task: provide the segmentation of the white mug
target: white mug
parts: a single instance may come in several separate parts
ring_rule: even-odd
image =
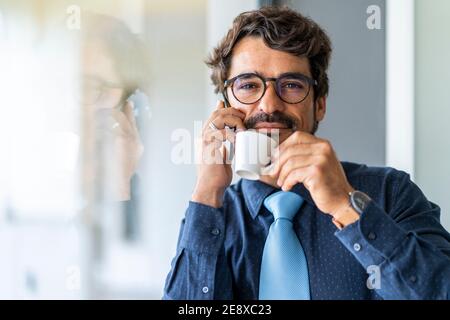
[[[252,130],[238,132],[236,135],[235,146],[235,162],[234,170],[236,174],[243,178],[251,180],[258,180],[261,175],[266,175],[270,173],[271,168],[270,164],[272,155],[278,146],[278,140],[270,137],[266,134]]]

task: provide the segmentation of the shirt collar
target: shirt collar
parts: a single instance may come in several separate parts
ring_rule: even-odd
[[[254,220],[259,213],[263,204],[264,199],[272,193],[281,190],[258,180],[254,181],[252,180],[242,179],[242,190],[245,201],[250,213],[250,214]],[[314,207],[315,205],[310,195],[309,191],[305,188],[303,184],[296,184],[291,191],[299,195],[307,202]]]

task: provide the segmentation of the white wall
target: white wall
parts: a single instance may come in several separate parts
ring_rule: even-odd
[[[244,1],[240,0],[230,0],[226,1],[220,0],[208,0],[207,17],[207,49],[209,54],[211,49],[217,45],[219,41],[223,38],[228,30],[231,26],[233,21],[236,16],[245,11],[253,10],[258,8],[258,0],[248,0]],[[206,75],[208,79],[208,84],[206,88],[206,95],[208,103],[208,108],[205,109],[205,115],[207,118],[212,109],[213,110],[217,100],[221,97],[214,94],[214,89],[209,78],[209,69]]]
[[[379,166],[385,165],[385,120],[386,116],[385,107],[385,31],[384,24],[385,0],[287,0],[282,2],[287,4],[292,8],[311,18],[324,28],[331,40],[333,48],[329,71],[330,87],[329,95],[327,99],[327,112],[324,120],[320,124],[317,136],[330,140],[340,160]],[[368,17],[367,8],[374,5],[379,6],[382,17],[379,29],[368,29],[366,22]]]
[[[450,231],[450,128],[449,124],[450,118],[450,62],[449,58],[450,46],[450,0],[416,0],[416,91],[416,150],[415,154],[416,170],[416,181],[430,200],[440,205],[442,214],[441,218],[445,227]]]

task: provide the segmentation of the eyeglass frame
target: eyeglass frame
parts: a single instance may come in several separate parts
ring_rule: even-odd
[[[120,105],[124,103],[125,99],[124,98],[128,96],[128,92],[133,92],[128,89],[122,84],[118,83],[114,83],[100,78],[96,76],[84,76],[84,78],[87,78],[91,80],[98,81],[99,85],[100,91],[98,95],[94,100],[94,101],[87,103],[83,103],[83,105],[90,106],[95,105],[102,98],[104,94],[107,89],[120,89],[124,90],[117,105],[113,107],[114,109],[120,107]]]
[[[224,88],[222,93],[227,103],[229,104],[229,100],[227,90],[227,88],[231,86],[231,90],[234,97],[237,101],[243,104],[248,105],[256,103],[260,101],[264,96],[266,92],[268,86],[265,82],[272,81],[276,83],[278,79],[289,76],[293,76],[295,78],[301,78],[307,81],[308,85],[309,83],[308,91],[304,98],[296,102],[290,102],[286,101],[282,98],[278,92],[277,86],[275,84],[274,88],[277,95],[283,102],[290,104],[297,104],[303,102],[308,96],[311,90],[311,87],[317,86],[317,81],[301,73],[289,72],[290,73],[285,73],[276,78],[272,77],[268,77],[266,78],[257,73],[246,73],[240,74],[230,79],[224,81]],[[264,87],[263,93],[260,98],[253,102],[248,103],[242,102],[237,98],[234,92],[233,87],[234,82],[239,78],[244,76],[255,76],[262,80]]]

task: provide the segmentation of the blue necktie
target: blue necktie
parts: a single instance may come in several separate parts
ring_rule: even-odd
[[[261,267],[259,293],[259,299],[274,300],[279,299],[292,300],[290,299],[310,300],[309,276],[308,273],[307,263],[304,251],[294,230],[292,220],[303,203],[303,198],[292,192],[286,192],[280,191],[271,195],[264,200],[264,205],[274,216],[274,221],[270,227],[264,248]]]

